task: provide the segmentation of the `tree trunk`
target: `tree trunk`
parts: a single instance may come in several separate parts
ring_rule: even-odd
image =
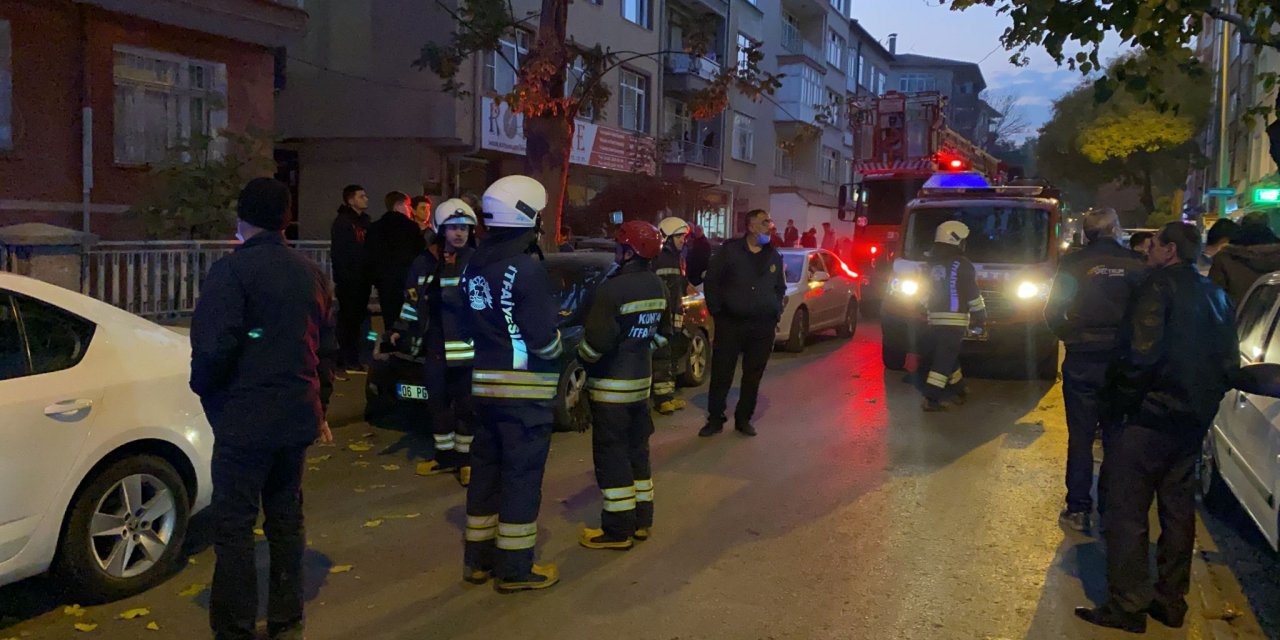
[[[1276,119],[1265,129],[1269,139],[1269,154],[1275,164],[1280,168],[1280,91],[1278,89],[1275,104],[1273,110],[1273,117]]]
[[[526,115],[524,122],[526,141],[526,170],[529,176],[541,182],[547,190],[548,202],[543,214],[541,245],[544,251],[554,251],[558,244],[558,236],[562,223],[564,198],[566,190],[574,125],[572,115],[561,111],[546,110],[539,114]],[[545,96],[564,96],[567,56],[567,16],[569,0],[542,0],[538,36],[528,58],[533,61],[549,61],[555,69],[545,76]]]
[[[1144,209],[1148,216],[1156,210],[1153,183],[1152,173],[1149,167],[1144,166],[1140,171],[1139,176],[1141,184],[1141,190],[1140,201]]]

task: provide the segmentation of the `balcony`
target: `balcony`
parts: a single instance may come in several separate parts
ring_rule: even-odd
[[[698,91],[707,87],[721,72],[721,65],[712,58],[705,56],[696,56],[686,53],[668,54],[666,61],[665,70],[667,75],[665,85],[667,91],[675,93],[686,93]]]
[[[267,47],[284,47],[303,30],[308,16],[303,9],[304,0],[204,0],[200,2],[185,0],[75,0],[83,4],[98,6],[107,11],[133,16],[173,26]]]
[[[683,180],[708,185],[718,184],[720,180],[719,170],[722,164],[722,150],[715,146],[708,146],[693,142],[671,141],[666,153],[663,174],[664,178],[674,181]]]
[[[797,28],[791,25],[783,24],[782,51],[778,57],[801,56],[817,64],[820,69],[825,69],[825,62],[821,50],[815,45],[805,39]]]
[[[775,110],[775,122],[796,122],[820,127],[818,120],[818,108],[815,104],[796,101],[783,100],[776,103]]]

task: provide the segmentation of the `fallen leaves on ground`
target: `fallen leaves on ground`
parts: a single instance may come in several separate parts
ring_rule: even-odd
[[[63,611],[64,615],[79,617],[81,617],[88,612],[78,604],[73,604],[64,607]]]
[[[156,622],[152,621],[147,624],[145,628],[151,631],[158,631],[162,628]]]
[[[198,583],[193,583],[178,593],[179,596],[186,597],[196,596],[205,590],[207,586],[206,584]]]
[[[355,442],[348,444],[347,448],[351,451],[356,452],[367,452],[373,449],[373,444],[361,441],[359,442]]]
[[[126,620],[130,620],[151,614],[149,608],[134,608],[126,611],[118,615],[118,619]]]
[[[332,456],[329,454],[319,456],[307,458],[306,462],[313,465],[322,462],[329,460]]]
[[[265,536],[265,534],[264,530],[260,527],[253,529],[253,533],[258,536]]]
[[[421,513],[414,512],[416,513],[411,513],[399,515],[386,515],[382,517],[385,519],[413,519],[421,516]]]
[[[385,464],[381,465],[383,470],[390,471],[398,471],[400,468],[400,466],[396,464]]]
[[[352,462],[352,465],[357,467],[364,468],[369,466],[370,464],[368,461],[359,460]]]
[[[353,565],[333,565],[329,570],[329,574],[336,574],[349,572],[353,569]]]
[[[84,632],[91,632],[97,629],[98,624],[94,623],[77,623],[73,626],[77,631]]]
[[[364,528],[374,528],[382,525],[384,521],[381,519],[372,519],[365,522],[362,526]]]
[[[367,486],[370,489],[379,489],[384,488],[388,485],[384,484],[372,484]]]

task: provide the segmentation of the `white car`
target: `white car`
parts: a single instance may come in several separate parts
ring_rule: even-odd
[[[852,337],[856,331],[859,314],[857,291],[857,275],[834,254],[823,249],[785,248],[780,250],[783,262],[787,291],[783,301],[783,312],[775,332],[775,343],[781,343],[787,351],[802,352],[809,336],[818,331],[834,329],[840,337]]]
[[[51,569],[87,600],[113,600],[142,590],[164,578],[180,559],[189,516],[208,505],[211,498],[210,462],[214,437],[197,398],[189,389],[190,347],[188,338],[105,303],[41,281],[0,272],[0,586]]]
[[[1231,390],[1224,398],[1202,449],[1200,468],[1201,492],[1208,506],[1223,497],[1225,484],[1258,526],[1271,546],[1280,549],[1280,453],[1280,400]],[[1280,363],[1280,333],[1277,329],[1277,316],[1280,299],[1280,271],[1258,279],[1241,305],[1236,319],[1243,365],[1258,362]]]

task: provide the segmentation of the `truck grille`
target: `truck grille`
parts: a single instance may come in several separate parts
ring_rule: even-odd
[[[986,290],[982,290],[981,293],[985,302],[988,318],[992,320],[998,320],[1012,317],[1016,311],[1014,303],[1002,291]]]

